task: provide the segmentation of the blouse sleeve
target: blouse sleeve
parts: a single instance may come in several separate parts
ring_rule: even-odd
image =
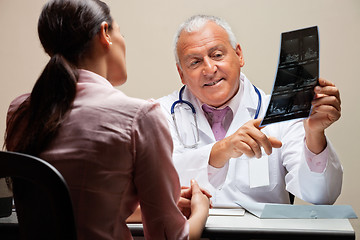
[[[30,95],[31,94],[24,94],[14,99],[9,106],[6,119],[6,128],[7,128],[11,125],[14,120],[14,115],[18,109],[20,105],[24,103],[26,100],[27,102]],[[20,133],[23,132],[23,128],[27,125],[23,124],[19,125],[21,126],[16,126],[17,131],[12,135],[11,140],[6,142],[6,150],[9,151],[15,151],[18,142],[21,141],[22,137]]]
[[[7,114],[6,122],[8,123],[8,122],[12,116],[22,103],[28,99],[30,95],[31,94],[27,93],[19,96],[12,101],[9,106]]]
[[[132,132],[133,151],[135,162],[134,182],[137,189],[140,202],[145,238],[148,239],[187,239],[189,231],[188,222],[176,205],[180,196],[180,187],[178,175],[174,167],[171,159],[173,147],[171,136],[169,132],[167,123],[160,109],[159,104],[148,102],[144,107],[140,109],[134,121]]]

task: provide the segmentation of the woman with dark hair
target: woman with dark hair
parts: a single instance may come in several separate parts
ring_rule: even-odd
[[[52,0],[45,4],[38,22],[38,31],[40,40],[50,60],[35,84],[31,93],[20,96],[11,103],[8,114],[5,144],[7,150],[29,154],[40,157],[55,166],[63,175],[69,186],[74,207],[79,239],[132,239],[131,234],[126,225],[126,220],[140,204],[144,231],[146,239],[190,239],[199,237],[206,221],[209,207],[209,198],[199,188],[196,182],[192,182],[191,197],[188,190],[185,198],[191,198],[191,214],[188,221],[177,206],[181,194],[178,176],[172,164],[172,142],[166,121],[157,103],[128,97],[113,87],[124,83],[127,79],[125,60],[125,43],[116,22],[112,20],[108,6],[99,0]]]

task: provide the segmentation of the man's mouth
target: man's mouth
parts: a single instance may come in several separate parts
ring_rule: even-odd
[[[215,85],[221,81],[225,79],[223,78],[220,79],[216,81],[204,84],[204,86],[211,86]]]

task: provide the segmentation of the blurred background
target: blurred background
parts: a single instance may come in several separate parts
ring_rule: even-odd
[[[320,47],[320,76],[334,82],[340,90],[342,102],[342,118],[327,130],[327,134],[336,149],[344,168],[344,177],[342,193],[335,204],[351,204],[359,217],[360,215],[360,175],[360,161],[357,149],[360,143],[360,129],[357,123],[360,117],[360,101],[357,97],[360,86],[360,0],[354,0],[251,0],[196,0],[154,0],[150,1],[142,0],[123,1],[115,0],[104,0],[111,8],[113,18],[117,21],[125,38],[127,50],[128,81],[118,89],[130,96],[141,98],[158,98],[178,89],[181,85],[177,72],[173,55],[173,37],[180,23],[194,14],[208,14],[222,17],[230,24],[242,48],[246,64],[241,71],[259,88],[270,94],[277,68],[281,33],[283,32],[317,25],[319,29]],[[0,0],[0,82],[0,142],[2,146],[7,108],[12,99],[25,92],[30,92],[34,83],[49,59],[43,50],[37,36],[37,20],[45,0],[22,1],[16,0]],[[359,220],[351,220],[357,235],[360,234]],[[297,199],[297,204],[305,204]]]

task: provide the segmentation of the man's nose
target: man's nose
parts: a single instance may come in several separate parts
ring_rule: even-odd
[[[208,76],[212,75],[217,72],[217,67],[214,61],[211,59],[207,57],[205,57],[203,62],[204,64],[203,70],[203,74],[204,76]]]

